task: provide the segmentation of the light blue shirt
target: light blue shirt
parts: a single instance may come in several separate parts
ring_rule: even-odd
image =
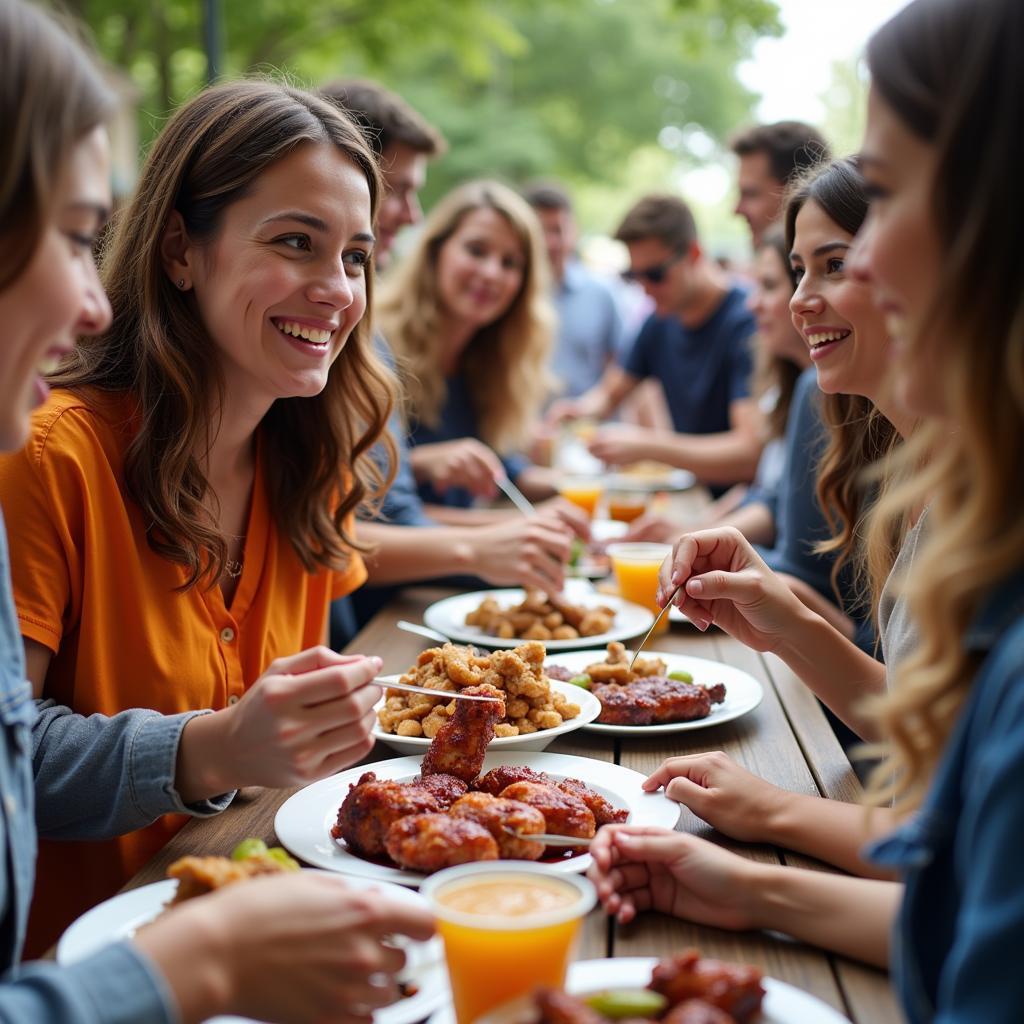
[[[0,1023],[19,1024],[168,1024],[178,1018],[173,999],[161,975],[129,942],[116,942],[70,967],[48,962],[19,964],[33,888],[37,830],[50,838],[105,838],[142,827],[170,812],[213,813],[223,808],[234,794],[186,808],[173,787],[177,750],[183,726],[197,711],[168,717],[140,708],[113,717],[76,715],[50,701],[34,701],[25,671],[23,648],[12,596],[6,532],[0,515],[0,857],[0,969],[7,970],[0,981]]]
[[[622,353],[626,345],[626,333],[624,323],[610,287],[576,260],[566,264],[562,282],[556,288],[552,296],[558,319],[556,342],[550,368],[559,381],[559,393],[568,397],[578,397],[599,381],[608,363]]]

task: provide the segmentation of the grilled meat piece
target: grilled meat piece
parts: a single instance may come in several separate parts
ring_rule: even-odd
[[[666,996],[672,1006],[690,999],[701,1000],[731,1015],[738,1024],[747,1024],[759,1013],[765,992],[761,983],[762,973],[754,967],[727,963],[709,958],[701,958],[697,951],[690,949],[661,961],[654,967],[649,988]]]
[[[498,847],[490,832],[483,826],[466,818],[443,813],[413,814],[394,822],[388,831],[385,842],[387,853],[395,863],[407,869],[428,873],[466,862],[498,859]]]
[[[451,815],[472,820],[488,829],[497,844],[501,859],[537,860],[544,853],[544,843],[517,838],[506,831],[506,826],[522,834],[545,832],[546,825],[544,816],[539,810],[521,802],[492,796],[481,791],[467,794],[453,804],[450,810]]]
[[[505,714],[505,705],[502,692],[489,685],[466,687],[462,691],[466,695],[494,696],[500,698],[492,701],[456,701],[455,710],[448,722],[439,729],[425,755],[421,767],[423,777],[438,774],[452,775],[468,783],[477,777],[482,766],[488,745],[494,736],[494,726]]]
[[[382,856],[385,852],[385,838],[392,823],[408,815],[440,811],[440,805],[433,794],[415,785],[388,780],[378,780],[373,772],[367,772],[351,787],[339,810],[336,824],[331,829],[332,838],[342,838],[354,852],[363,856]]]

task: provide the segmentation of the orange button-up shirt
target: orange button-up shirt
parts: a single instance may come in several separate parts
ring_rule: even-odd
[[[200,584],[182,592],[186,569],[154,552],[148,544],[142,511],[125,493],[123,457],[133,429],[130,403],[123,397],[59,391],[34,415],[30,440],[22,451],[0,458],[0,496],[9,535],[13,589],[22,634],[54,651],[43,694],[83,715],[144,707],[170,714],[195,709],[221,709],[241,697],[273,660],[323,642],[331,600],[354,591],[367,577],[361,558],[354,552],[346,571],[308,574],[288,540],[278,531],[268,501],[258,456],[240,579],[230,607],[225,606],[221,587]],[[116,892],[186,821],[182,815],[168,815],[144,829],[107,842],[41,842],[27,953],[40,952],[80,913]]]

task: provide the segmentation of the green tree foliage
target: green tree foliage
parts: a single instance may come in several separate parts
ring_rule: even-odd
[[[656,146],[684,165],[701,161],[688,142],[699,135],[722,139],[750,117],[752,98],[732,73],[758,36],[780,32],[774,0],[338,0],[222,0],[225,75],[262,71],[280,72],[305,85],[343,74],[370,75],[395,88],[442,128],[452,146],[431,177],[431,196],[472,175],[496,175],[515,182],[539,175],[558,176],[576,185],[618,187],[638,150]],[[106,59],[128,72],[138,89],[141,141],[148,143],[169,111],[205,84],[201,0],[72,0],[70,8],[88,23]]]

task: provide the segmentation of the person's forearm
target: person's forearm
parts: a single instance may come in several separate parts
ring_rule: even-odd
[[[893,921],[903,894],[903,886],[898,882],[849,877],[825,872],[765,865],[759,870],[751,891],[751,915],[757,927],[782,932],[802,941],[884,968],[888,966],[890,935]]]
[[[801,603],[793,625],[782,644],[774,651],[826,705],[863,739],[870,740],[877,738],[877,727],[873,719],[863,713],[861,705],[866,697],[884,694],[886,687],[886,667],[860,649],[811,609]]]
[[[772,513],[767,505],[755,501],[750,504],[741,506],[707,524],[714,527],[730,526],[739,530],[750,543],[770,546],[774,540],[776,529]]]
[[[723,432],[705,435],[652,432],[648,457],[691,471],[703,482],[713,484],[726,484],[754,479],[763,444],[754,436],[744,431],[731,430]]]
[[[449,527],[406,527],[367,522],[359,525],[359,538],[376,546],[374,551],[364,556],[371,584],[409,583],[445,576],[473,573],[475,564],[475,547],[465,531]]]
[[[784,800],[766,820],[764,840],[777,846],[811,856],[861,877],[892,880],[893,874],[861,858],[865,844],[894,830],[899,822],[889,808],[868,809],[862,805],[789,792]]]
[[[425,512],[433,522],[444,526],[473,527],[491,525],[507,521],[511,518],[522,515],[515,509],[506,508],[460,507],[428,504],[423,506]],[[362,536],[362,527],[360,527],[360,536]]]

